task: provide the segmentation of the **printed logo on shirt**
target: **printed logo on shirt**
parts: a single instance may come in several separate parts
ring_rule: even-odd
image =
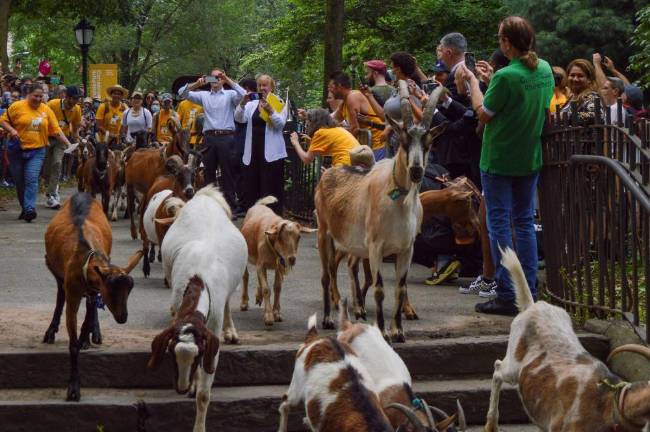
[[[119,116],[115,115],[113,115],[110,120],[110,124],[113,125],[114,125],[118,124]]]
[[[165,135],[169,135],[169,131],[167,126],[161,126],[161,134]]]
[[[37,117],[33,119],[32,118],[31,124],[29,128],[30,131],[39,131],[42,123],[43,121],[43,117]]]

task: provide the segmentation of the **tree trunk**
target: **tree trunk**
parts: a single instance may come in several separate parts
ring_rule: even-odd
[[[331,74],[342,69],[342,55],[344,24],[344,0],[326,0],[326,16],[324,40],[324,77],[322,102],[325,107],[327,96],[327,85]]]
[[[0,3],[0,61],[2,64],[2,72],[7,72],[9,69],[8,46],[9,21],[11,4],[11,0],[2,0]]]

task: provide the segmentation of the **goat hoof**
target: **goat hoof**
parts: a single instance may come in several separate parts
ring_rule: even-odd
[[[391,343],[391,339],[387,331],[383,330],[385,331],[382,331],[382,335],[385,341],[389,344]]]
[[[137,238],[137,234],[134,227],[133,229],[132,227],[131,232],[131,238],[134,240],[138,239]]]
[[[264,319],[264,325],[268,327],[273,326],[274,322],[273,317],[271,314],[265,314]]]
[[[263,301],[262,297],[257,297],[256,295],[256,299],[255,304],[259,306],[261,306]]]
[[[405,343],[405,336],[403,332],[403,330],[397,330],[393,335],[392,337],[392,341],[395,343]]]
[[[325,329],[335,329],[335,326],[333,320],[329,317],[325,317],[322,322],[322,328]]]
[[[276,322],[282,322],[283,320],[280,312],[279,311],[275,312],[274,310],[273,314],[275,323]]]
[[[48,329],[45,334],[42,342],[45,343],[49,344],[53,344],[55,340],[55,334],[56,332],[54,330]]]
[[[419,318],[416,312],[414,311],[410,311],[408,312],[409,313],[405,312],[405,316],[407,320],[419,320]]]
[[[80,350],[88,350],[91,346],[91,344],[89,340],[83,340],[85,341],[81,341],[79,346],[80,348]]]
[[[240,305],[240,311],[248,311],[249,307],[248,302],[244,303],[243,301]]]
[[[238,336],[235,334],[229,333],[225,333],[224,336],[224,340],[226,344],[238,345],[240,342]]]
[[[355,319],[358,320],[362,319],[363,321],[367,320],[366,311],[362,308],[357,308],[357,310],[355,310]]]
[[[111,221],[116,222],[118,219],[117,215],[115,214],[113,214],[111,218]]]
[[[157,259],[159,263],[162,262],[162,258],[160,250],[160,248],[157,255]]]
[[[155,262],[156,258],[155,251],[152,250],[149,254],[148,260],[149,258],[149,263],[151,263]]]
[[[95,333],[93,333],[91,339],[93,344],[97,345],[101,345],[103,343],[103,339],[101,334]]]
[[[75,384],[70,384],[68,387],[66,401],[73,401],[78,402],[80,399],[80,391],[79,384],[77,383]]]

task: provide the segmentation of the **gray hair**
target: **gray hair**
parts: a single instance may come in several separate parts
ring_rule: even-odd
[[[335,121],[331,116],[328,110],[321,108],[315,108],[307,111],[307,122],[306,129],[307,135],[311,137],[318,129],[323,128],[330,128],[338,126]]]
[[[444,35],[440,41],[440,44],[445,48],[451,49],[453,51],[458,54],[464,54],[467,50],[467,40],[462,34],[457,32],[455,32]]]
[[[607,79],[610,83],[613,89],[617,90],[618,92],[619,97],[622,96],[625,91],[625,83],[620,78],[616,77],[607,77]]]

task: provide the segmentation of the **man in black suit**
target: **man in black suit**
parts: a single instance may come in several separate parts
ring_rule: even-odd
[[[451,93],[453,99],[458,100],[466,105],[467,100],[465,95],[459,95],[455,80],[455,73],[458,67],[464,63],[465,53],[467,50],[467,42],[465,37],[460,33],[454,32],[446,35],[441,39],[437,49],[438,59],[443,62],[450,72],[446,80],[443,84]]]

